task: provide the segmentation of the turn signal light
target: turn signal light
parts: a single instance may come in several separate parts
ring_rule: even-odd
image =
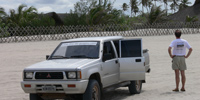
[[[73,88],[77,86],[74,84],[68,84],[68,87],[73,87]]]
[[[25,84],[24,87],[29,88],[32,86],[29,84]]]

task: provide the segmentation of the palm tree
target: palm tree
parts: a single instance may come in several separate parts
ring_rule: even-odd
[[[153,5],[153,2],[152,4],[151,0],[148,1],[150,2],[147,2],[147,12],[149,12],[149,11]]]
[[[172,0],[172,4],[170,6],[172,11],[173,10],[175,14],[176,10],[176,8],[177,10],[179,6],[178,2],[181,0]]]
[[[108,24],[108,23],[113,21],[112,17],[114,17],[110,14],[108,14],[108,12],[103,7],[99,7],[91,9],[89,13],[86,18],[88,19],[86,20],[88,25],[93,25],[104,24]]]
[[[182,0],[180,5],[179,6],[179,10],[189,7],[188,5],[192,3],[187,0]]]
[[[144,14],[144,7],[146,7],[148,13],[148,7],[149,9],[152,5],[152,1],[150,0],[141,0],[140,4],[142,4],[142,11]]]
[[[99,6],[103,5],[102,4],[102,0],[99,0]]]
[[[4,8],[1,8],[0,6],[0,18],[6,15]]]
[[[156,1],[158,0],[152,0],[154,1],[154,5],[157,6]]]
[[[86,21],[88,25],[94,25],[103,24],[107,24],[116,23],[116,18],[118,18],[120,16],[121,12],[121,10],[112,9],[112,4],[107,2],[107,0],[105,0],[104,5],[102,6],[95,7],[91,9],[88,13],[87,18],[86,16]]]
[[[163,10],[162,11],[161,6],[155,7],[157,6],[153,6],[151,9],[151,10],[146,16],[147,22],[150,24],[162,22],[167,21],[166,16],[165,10]]]
[[[141,0],[140,4],[142,4],[142,13],[144,13],[144,5],[145,7],[148,0]]]
[[[126,3],[123,3],[122,7],[123,11],[127,11],[129,7]]]
[[[138,0],[130,0],[131,12],[131,16],[134,14],[132,14],[134,11],[135,15],[139,10],[138,5],[139,5],[137,1]]]
[[[163,0],[163,2],[165,6],[166,14],[168,14],[167,10],[168,12],[168,0]]]
[[[13,23],[11,24],[22,26],[24,26],[28,24],[31,24],[31,21],[37,17],[38,17],[37,14],[37,9],[33,7],[32,7],[27,8],[27,6],[23,4],[21,6],[20,4],[17,10],[17,14],[16,11],[13,9],[11,9],[10,12],[9,20]]]

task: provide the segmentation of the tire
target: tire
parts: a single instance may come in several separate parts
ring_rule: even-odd
[[[31,100],[45,100],[43,99],[39,96],[36,94],[31,94],[29,95],[30,99]]]
[[[101,98],[101,92],[99,84],[96,80],[92,79],[93,80],[90,80],[86,90],[84,94],[83,95],[83,100],[100,100]]]
[[[130,85],[128,86],[130,94],[140,94],[142,87],[142,81],[138,80],[136,81],[131,81]]]

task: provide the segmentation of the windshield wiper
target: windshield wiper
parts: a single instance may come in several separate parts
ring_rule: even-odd
[[[86,57],[84,58],[93,59],[97,59],[99,57]]]
[[[84,55],[73,55],[75,56],[71,56],[71,58],[86,58],[86,56]]]
[[[50,58],[57,59],[65,59],[70,57],[61,56],[57,55],[59,56],[53,56]]]
[[[76,56],[71,56],[71,58],[84,58],[93,59],[97,59],[99,57],[90,57],[83,55],[74,55]]]

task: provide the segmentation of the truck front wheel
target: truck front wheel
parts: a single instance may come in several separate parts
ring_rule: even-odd
[[[41,97],[36,94],[31,94],[29,95],[30,99],[31,100],[43,100]]]
[[[84,94],[83,95],[83,100],[100,100],[101,96],[101,92],[99,84],[96,80],[92,79],[93,80],[90,80],[87,88]]]
[[[142,87],[142,82],[139,80],[135,81],[131,81],[130,85],[128,86],[130,94],[140,94]]]

